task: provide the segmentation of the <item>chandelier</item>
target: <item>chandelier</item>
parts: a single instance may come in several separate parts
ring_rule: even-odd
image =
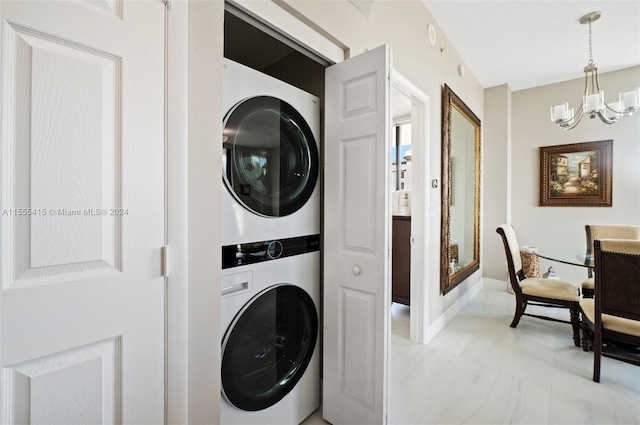
[[[585,79],[585,86],[581,104],[578,110],[574,115],[574,109],[569,107],[569,103],[563,103],[551,107],[551,121],[560,127],[568,130],[574,128],[580,121],[584,115],[588,115],[593,120],[596,116],[607,124],[616,123],[619,117],[628,116],[640,109],[640,87],[619,93],[617,102],[605,103],[604,98],[604,91],[600,89],[597,65],[593,62],[592,47],[592,33],[591,24],[601,18],[601,12],[597,11],[586,14],[579,19],[580,24],[589,24],[589,63],[584,67]]]

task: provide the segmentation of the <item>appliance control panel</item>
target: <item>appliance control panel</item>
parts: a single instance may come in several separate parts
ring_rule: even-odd
[[[317,251],[320,249],[320,234],[311,235],[284,239],[263,241],[231,245],[222,246],[222,268],[226,269],[266,261]]]

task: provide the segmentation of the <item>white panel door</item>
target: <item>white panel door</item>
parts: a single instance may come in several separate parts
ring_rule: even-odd
[[[164,280],[161,271],[161,248],[164,243],[164,8],[162,1],[81,0],[73,1],[0,1],[2,114],[0,124],[0,244],[0,423],[105,423],[158,424],[164,422]]]
[[[385,45],[328,68],[326,72],[325,95],[324,242],[323,417],[333,424],[381,424],[386,422],[387,349],[388,345],[390,293],[389,198],[389,175],[390,87],[391,51]]]

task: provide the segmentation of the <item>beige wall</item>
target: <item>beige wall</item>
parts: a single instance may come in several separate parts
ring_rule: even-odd
[[[458,75],[458,65],[464,63],[421,1],[380,1],[374,3],[369,17],[365,17],[350,2],[340,0],[332,1],[286,0],[288,7],[347,47],[351,57],[385,43],[392,48],[394,68],[430,97],[429,136],[430,140],[428,181],[440,178],[440,144],[441,86],[446,83],[460,96],[482,121],[484,113],[484,91],[469,69],[463,78]],[[430,203],[435,206],[436,215],[430,218],[428,231],[430,257],[423,260],[428,264],[426,274],[428,316],[430,325],[475,283],[480,279],[481,272],[476,273],[444,297],[440,293],[439,280],[440,224],[440,189],[433,189],[426,183]],[[437,30],[437,42],[434,47],[429,44],[427,29],[428,24],[433,24]]]
[[[484,237],[482,241],[481,252],[481,260],[483,264],[483,276],[498,279],[506,279],[506,270],[504,250],[495,230],[500,224],[510,222],[511,218],[510,205],[508,201],[511,191],[510,171],[508,167],[511,155],[511,107],[512,93],[508,85],[502,85],[485,90],[484,152],[484,167],[482,177],[483,198],[482,223]]]
[[[558,128],[550,121],[549,107],[567,100],[576,109],[579,105],[584,83],[582,78],[565,82],[514,92],[512,96],[512,148],[510,181],[512,188],[508,206],[511,210],[513,224],[517,232],[520,244],[541,247],[570,247],[582,248],[585,244],[584,224],[607,223],[619,223],[640,225],[640,145],[640,114],[625,118],[612,125],[606,125],[598,119],[592,120],[586,117],[575,129],[566,131]],[[539,147],[602,140],[613,139],[613,207],[539,207]],[[640,66],[601,75],[601,84],[607,100],[613,99],[620,90],[640,86]],[[502,250],[498,237],[492,233],[491,217],[486,217],[485,235],[497,241],[493,247],[485,247],[485,270],[495,270],[504,266],[503,250],[496,254],[495,249]],[[586,277],[585,269],[542,260],[541,267],[545,271],[551,264],[562,278],[579,281]],[[501,188],[486,187],[487,197],[499,197],[491,191],[501,191]],[[506,165],[496,163],[496,172],[506,176]],[[504,140],[497,139],[494,143],[504,146]],[[500,209],[497,214],[504,214]]]

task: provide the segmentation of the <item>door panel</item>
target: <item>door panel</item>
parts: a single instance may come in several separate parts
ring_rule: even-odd
[[[4,2],[0,3],[2,59],[1,70],[3,94],[0,151],[1,155],[0,300],[0,423],[162,423],[164,419],[164,281],[160,266],[160,250],[164,243],[164,6],[161,1],[55,2]]]
[[[376,225],[376,215],[371,213],[376,211],[377,194],[376,181],[376,146],[378,142],[377,135],[368,134],[360,137],[342,140],[340,144],[341,167],[344,174],[341,184],[341,191],[339,200],[344,217],[340,222],[341,243],[340,247],[342,251],[362,254],[367,253],[372,255],[381,254],[375,251],[381,248],[376,245],[377,230]]]
[[[339,374],[341,394],[358,403],[366,409],[375,413],[375,402],[376,366],[375,362],[376,344],[375,324],[376,318],[376,296],[360,290],[349,289],[342,286],[340,294],[340,305],[341,325],[338,333],[343,335],[342,347],[340,347],[341,357]]]
[[[82,423],[119,423],[120,401],[121,394],[119,378],[121,374],[120,361],[120,338],[115,338],[44,358],[24,363],[12,369],[2,369],[3,390],[12,395],[13,399],[4,412],[4,418],[10,417],[14,421],[5,423],[65,424]]]
[[[89,51],[87,47],[71,46],[67,41],[5,22],[4,47],[14,51],[13,57],[7,55],[5,63],[5,85],[15,88],[15,103],[7,105],[4,112],[14,119],[4,128],[14,134],[5,139],[8,143],[13,139],[14,157],[7,159],[14,171],[13,185],[5,189],[13,197],[15,204],[34,209],[33,213],[12,217],[13,259],[5,288],[32,283],[59,274],[100,269],[104,272],[120,265],[115,253],[120,251],[120,234],[114,230],[119,229],[122,216],[106,215],[96,219],[100,209],[110,207],[121,207],[116,200],[116,181],[120,177],[121,163],[115,159],[115,153],[120,151],[121,138],[117,134],[116,117],[121,115],[121,101],[117,83],[118,59],[104,52]]]
[[[390,119],[389,95],[390,51],[386,45],[328,68],[326,74],[325,140],[324,305],[323,417],[331,423],[357,423],[370,424],[386,422],[387,351],[389,326],[388,321],[390,300],[389,267],[389,156],[388,142]]]

